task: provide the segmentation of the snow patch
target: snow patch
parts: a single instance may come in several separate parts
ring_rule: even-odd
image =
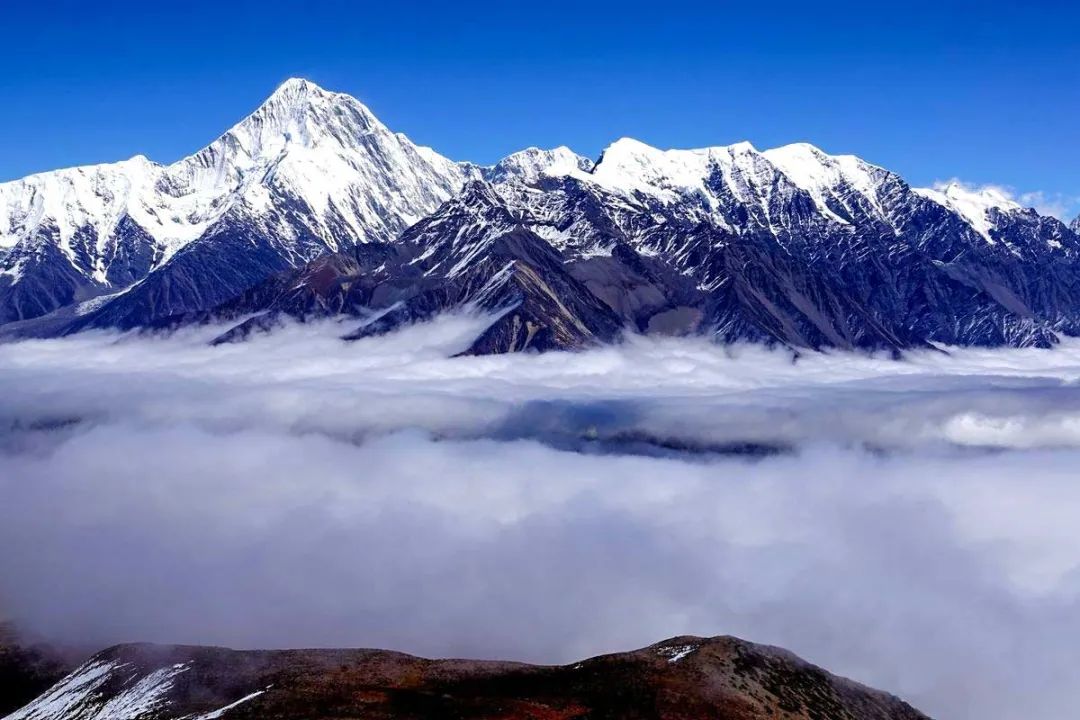
[[[260,690],[245,696],[236,701],[214,711],[196,716],[190,716],[190,720],[216,720],[222,717],[226,712],[263,694],[269,689],[269,687],[264,690]]]
[[[674,646],[664,647],[657,650],[657,654],[668,659],[669,664],[673,664],[678,662],[699,648],[697,645],[690,644]]]

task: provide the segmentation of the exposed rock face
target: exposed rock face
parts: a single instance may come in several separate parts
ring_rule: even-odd
[[[927,717],[893,696],[832,675],[782,650],[730,638],[679,637],[633,652],[603,656],[561,667],[461,660],[428,660],[398,653],[375,650],[234,651],[218,648],[124,645],[100,653],[27,706],[9,716],[7,720],[71,720],[94,717],[118,720],[227,717],[232,719],[409,718],[628,718],[740,720],[919,720]]]

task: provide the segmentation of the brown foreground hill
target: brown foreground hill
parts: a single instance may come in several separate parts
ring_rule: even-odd
[[[728,637],[705,638],[684,636],[630,652],[606,655],[563,666],[540,666],[517,663],[462,660],[431,660],[383,650],[305,650],[237,651],[216,647],[137,645],[121,645],[96,654],[26,706],[8,716],[8,720],[217,720],[308,720],[358,718],[512,720],[614,719],[811,720],[923,720],[927,717],[894,696],[833,675],[784,650]]]

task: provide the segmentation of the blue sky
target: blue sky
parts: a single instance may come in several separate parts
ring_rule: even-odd
[[[543,3],[269,2],[154,4],[56,1],[5,4],[0,85],[0,180],[63,166],[121,159],[139,153],[167,163],[200,148],[256,107],[284,79],[295,74],[360,98],[389,126],[456,159],[490,162],[524,145],[566,145],[593,157],[616,138],[629,135],[660,147],[693,147],[749,140],[760,148],[807,140],[833,153],[850,152],[895,170],[917,185],[957,177],[970,183],[1006,185],[1021,193],[1042,193],[1041,203],[1069,214],[1080,209],[1080,9],[1063,2],[1018,4],[999,2],[816,3],[810,2],[619,3],[551,0]]]

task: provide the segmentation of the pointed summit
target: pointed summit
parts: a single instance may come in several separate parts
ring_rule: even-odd
[[[330,136],[342,144],[350,144],[356,137],[377,129],[386,133],[386,129],[362,103],[347,94],[330,92],[305,79],[291,78],[280,85],[263,104],[226,134],[247,135],[251,142],[243,146],[256,154],[275,154],[281,150],[281,143],[311,146]]]
[[[331,238],[326,244],[332,249],[358,241],[389,240],[407,226],[435,209],[459,188],[467,175],[461,167],[432,151],[416,147],[405,135],[388,130],[361,102],[348,94],[329,91],[303,78],[291,78],[282,83],[261,106],[193,158],[197,167],[189,184],[221,183],[222,179],[251,206],[264,206],[276,196],[300,200],[315,214],[317,231]]]
[[[253,174],[264,174],[272,166],[278,166],[288,156],[312,152],[338,156],[362,149],[364,137],[375,133],[384,139],[392,134],[362,103],[347,94],[330,92],[305,79],[292,77],[283,83],[253,112],[191,158],[199,169],[196,174],[208,175],[213,183],[228,177],[228,184],[235,186]],[[197,183],[207,182],[207,178],[198,178]]]
[[[298,77],[291,77],[280,84],[273,94],[286,96],[312,92],[316,92],[327,93],[324,89],[320,87],[316,84],[304,78]]]
[[[370,116],[370,111],[356,99],[346,94],[330,91],[305,78],[293,77],[280,84],[253,114],[268,108],[291,108],[298,109],[309,108],[325,104],[336,104],[357,106]]]

